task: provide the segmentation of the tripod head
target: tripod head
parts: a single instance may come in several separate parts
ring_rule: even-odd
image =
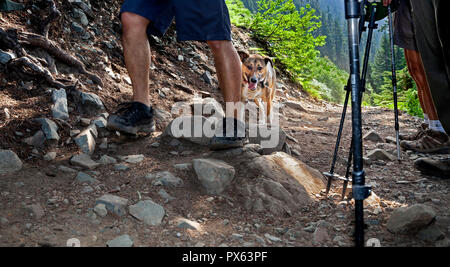
[[[375,21],[378,21],[383,19],[387,17],[389,13],[388,11],[388,7],[385,7],[381,1],[372,0],[372,1],[365,0],[363,4],[364,4],[365,12],[366,16],[365,17],[365,21],[368,22],[370,21],[371,13],[371,7],[373,4],[376,8],[375,17]],[[399,4],[399,0],[395,0],[390,3],[391,8],[391,12],[395,12],[398,8]]]

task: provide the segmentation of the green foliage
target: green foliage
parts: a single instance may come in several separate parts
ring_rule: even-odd
[[[397,83],[398,97],[398,106],[399,110],[403,110],[409,114],[415,116],[423,117],[423,111],[422,111],[417,93],[417,89],[414,82],[409,74],[407,67],[397,72],[398,85]],[[384,72],[383,75],[384,82],[381,87],[382,88],[380,93],[373,93],[372,95],[373,103],[378,106],[381,106],[393,109],[394,107],[393,95],[393,91],[391,77],[391,72]]]
[[[384,82],[384,71],[391,71],[391,52],[389,38],[388,34],[384,34],[382,37],[379,49],[376,52],[374,61],[371,65],[371,73],[370,78],[368,81],[376,93],[380,93],[383,89],[382,88]],[[403,69],[406,65],[406,61],[402,49],[395,45],[394,52],[395,50],[396,60],[395,64],[397,70]]]
[[[317,30],[321,24],[313,9],[308,5],[297,10],[292,0],[261,0],[257,2],[258,4],[258,13],[256,13],[250,27],[255,38],[265,45],[266,50],[272,55],[291,76],[295,80],[302,81],[305,77],[305,71],[308,67],[317,57],[319,53],[315,48],[324,44],[325,36],[314,36],[313,32]]]
[[[241,0],[226,0],[226,4],[227,4],[230,16],[231,23],[239,27],[248,27],[248,25],[250,25],[252,18],[252,14],[244,5]]]
[[[347,82],[348,74],[344,71],[336,67],[328,58],[319,57],[311,63],[306,71],[309,77],[313,77],[315,79],[311,81],[307,80],[306,79],[303,83],[304,88],[310,93],[314,91],[318,91],[315,93],[319,98],[339,103],[343,102],[343,97],[345,93],[344,88]],[[316,86],[318,85],[315,80],[320,83],[324,85],[326,89],[322,86]]]

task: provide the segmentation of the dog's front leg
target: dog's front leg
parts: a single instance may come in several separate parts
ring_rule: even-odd
[[[255,98],[254,101],[258,107],[259,115],[259,124],[265,124],[266,122],[266,113],[264,112],[266,107],[265,108],[264,101],[261,105],[261,99],[259,98]]]

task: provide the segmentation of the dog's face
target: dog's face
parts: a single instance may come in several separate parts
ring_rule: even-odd
[[[248,88],[250,91],[254,91],[258,88],[258,84],[263,81],[264,81],[268,71],[267,66],[270,61],[272,67],[273,64],[270,58],[259,56],[261,55],[250,55],[243,51],[239,51],[238,53],[240,57],[242,62],[242,66],[243,82],[248,84]]]

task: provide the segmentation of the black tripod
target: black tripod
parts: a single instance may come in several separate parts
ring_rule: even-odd
[[[340,142],[342,137],[343,128],[346,116],[346,113],[351,92],[352,92],[351,83],[351,76],[348,81],[346,88],[345,86],[346,94],[343,110],[341,117],[339,129],[337,138],[332,162],[330,172],[325,172],[324,175],[328,177],[328,180],[326,192],[328,194],[331,187],[331,183],[333,179],[343,180],[344,184],[342,194],[342,200],[344,198],[349,181],[353,181],[349,177],[352,164],[353,150],[353,136],[352,139],[352,143],[349,152],[345,177],[340,176],[335,174],[334,172],[338,154]],[[365,89],[366,78],[367,74],[370,50],[371,49],[373,32],[377,28],[377,24],[375,23],[376,5],[370,5],[370,16],[369,23],[367,27],[369,29],[367,39],[365,50],[364,58],[363,69],[360,81],[361,86],[359,92],[359,97],[362,98],[362,95]],[[362,34],[366,29],[365,24],[365,14],[363,11],[364,5],[361,5],[361,19],[359,20],[358,45],[358,53],[359,51],[359,47]],[[359,52],[358,54],[358,61],[359,59]],[[359,65],[358,68],[359,71]]]
[[[350,64],[350,76],[346,88],[346,95],[337,138],[331,169],[329,173],[324,173],[328,178],[326,193],[328,194],[333,179],[337,179],[344,180],[344,185],[342,197],[343,199],[349,181],[353,182],[353,197],[355,200],[355,244],[358,248],[364,246],[364,233],[363,200],[369,196],[371,191],[371,187],[365,185],[365,174],[363,168],[362,120],[361,113],[361,109],[362,95],[365,87],[365,83],[368,67],[368,63],[373,33],[377,26],[375,23],[376,4],[370,4],[370,18],[368,26],[368,34],[362,73],[360,77],[360,58],[359,51],[362,32],[366,30],[365,25],[365,14],[364,9],[368,0],[364,0],[361,4],[358,0],[345,0],[345,12],[348,23],[348,29]],[[352,141],[348,159],[346,175],[344,177],[334,174],[334,171],[343,129],[350,93],[352,102]],[[353,159],[353,168],[352,179],[349,178],[351,165]]]
[[[348,182],[352,181],[353,185],[353,197],[355,200],[355,242],[357,247],[364,247],[364,237],[363,200],[367,198],[371,192],[371,187],[365,184],[365,174],[363,168],[361,109],[362,95],[365,89],[369,57],[372,42],[373,30],[377,28],[376,19],[377,7],[377,3],[373,3],[369,4],[367,0],[360,1],[356,0],[345,0],[345,6],[346,18],[348,21],[348,29],[350,60],[350,76],[346,88],[346,95],[337,138],[332,162],[330,171],[323,174],[328,177],[326,193],[328,194],[333,179],[344,180],[344,185],[341,198],[344,199]],[[352,98],[352,140],[347,163],[347,167],[345,176],[339,176],[334,173],[336,163],[350,94]],[[388,7],[392,67],[392,81],[394,92],[395,120],[395,128],[397,136],[397,149],[398,157],[400,160],[399,139],[399,134],[397,100],[397,89],[395,67],[395,58],[393,45],[391,6]],[[366,6],[369,16],[368,33],[362,72],[360,77],[359,47],[362,34],[366,29],[365,25],[366,17]],[[353,166],[352,179],[350,179],[350,171],[352,163],[353,158]]]

